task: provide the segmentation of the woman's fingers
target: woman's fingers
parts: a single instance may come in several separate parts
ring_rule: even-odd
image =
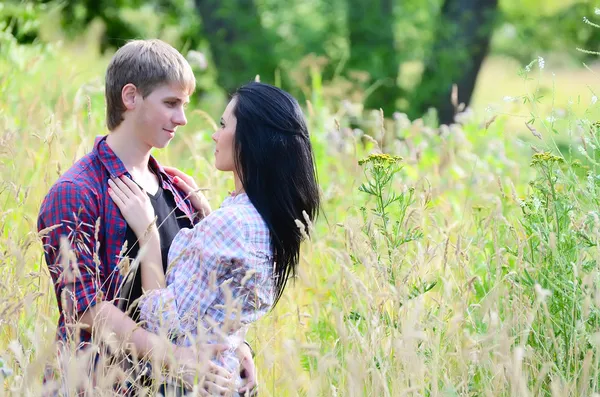
[[[142,196],[144,193],[142,190],[134,181],[127,177],[123,175],[120,179],[121,180],[125,183],[134,194],[138,196]]]
[[[129,198],[126,193],[124,193],[120,187],[116,184],[114,180],[109,179],[108,182],[110,189],[113,193],[120,201],[123,206],[127,203]]]
[[[182,174],[182,171],[175,167],[165,166],[163,166],[163,168],[169,175],[174,176],[179,175],[177,174]]]
[[[178,169],[174,167],[165,166],[163,167],[165,171],[166,172],[173,177],[179,177],[179,178],[187,181],[187,180],[191,179],[191,177],[185,173]]]
[[[204,389],[208,391],[212,394],[223,395],[227,395],[231,394],[234,390],[234,383],[233,379],[220,376],[211,373],[207,373],[204,377]]]
[[[175,176],[174,179],[175,184],[185,193],[188,194],[194,190],[194,189],[181,178],[177,176]]]
[[[193,384],[199,380],[201,395],[213,395],[227,396],[232,395],[235,390],[235,382],[230,372],[210,361],[209,360],[207,367],[202,371],[202,375],[195,379],[194,374],[188,372],[188,373],[184,378],[188,383]]]
[[[108,191],[109,195],[113,201],[114,201],[118,208],[122,210],[125,206],[125,204],[121,198],[118,195],[115,190],[110,187],[109,187]],[[110,186],[110,182],[109,180],[109,184]]]
[[[163,167],[167,173],[175,179],[177,179],[177,178],[182,182],[189,186],[191,190],[197,190],[198,188],[196,183],[193,178],[189,175],[174,167],[170,167],[167,166]],[[176,183],[178,183],[177,180]]]
[[[119,178],[111,178],[111,179],[115,184],[127,197],[131,197],[135,195],[127,185]]]
[[[215,344],[210,344],[206,345],[206,351],[210,353],[211,355],[228,350],[231,348],[228,344],[218,343],[213,343]]]
[[[242,360],[241,366],[244,371],[245,377],[241,379],[244,381],[243,386],[239,390],[239,394],[248,393],[251,395],[256,392],[257,388],[257,384],[255,368],[251,360]]]
[[[221,367],[210,361],[209,364],[207,374],[212,374],[220,378],[225,379],[232,379],[232,374],[228,371],[222,367]]]

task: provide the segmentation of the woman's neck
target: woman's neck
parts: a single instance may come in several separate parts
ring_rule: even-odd
[[[245,192],[243,185],[237,173],[235,172],[234,171],[234,176],[235,190],[233,193],[234,196]]]

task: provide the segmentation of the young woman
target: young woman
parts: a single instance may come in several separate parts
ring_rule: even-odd
[[[233,348],[222,353],[218,363],[235,373],[239,363],[233,351],[236,341],[243,340],[245,326],[267,313],[281,297],[289,277],[293,276],[298,265],[302,234],[295,220],[305,221],[305,213],[311,221],[317,216],[320,202],[312,149],[304,116],[298,103],[289,93],[270,85],[254,82],[243,86],[234,94],[221,119],[221,128],[211,136],[216,143],[215,165],[218,170],[233,173],[236,188],[217,210],[211,213],[192,229],[183,229],[175,236],[168,254],[169,269],[166,276],[163,270],[158,231],[153,225],[154,211],[147,194],[126,177],[109,181],[110,195],[137,236],[143,255],[140,268],[144,293],[139,303],[140,318],[148,329],[156,333],[165,331],[181,345],[189,345],[199,340],[215,343],[229,343]],[[205,204],[206,212],[211,208]]]

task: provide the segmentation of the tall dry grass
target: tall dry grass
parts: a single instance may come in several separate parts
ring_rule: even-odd
[[[537,90],[523,92],[526,108],[493,110],[479,119],[464,108],[454,125],[438,126],[428,118],[410,121],[400,114],[382,116],[364,111],[354,104],[329,101],[318,81],[308,81],[313,101],[307,107],[325,205],[311,241],[304,246],[299,274],[294,286],[288,289],[275,311],[253,326],[248,338],[257,352],[261,395],[352,396],[426,396],[479,395],[489,396],[592,395],[599,390],[598,263],[599,213],[598,130],[592,123],[597,111],[595,101],[582,113],[568,108],[550,121],[536,109]],[[58,362],[52,342],[58,313],[35,222],[41,199],[58,176],[90,148],[95,136],[103,134],[102,61],[89,54],[75,56],[63,48],[18,46],[5,37],[0,48],[0,203],[0,323],[1,395],[41,395],[43,369],[49,364],[59,368],[71,389],[82,385],[93,395],[112,395],[111,385],[119,370],[102,362],[96,385],[86,384],[88,355],[67,354]],[[215,206],[232,184],[211,167],[210,127],[202,113],[190,111],[190,123],[166,152],[157,154],[161,161],[184,169],[195,176]],[[508,112],[528,115],[526,109],[534,113],[534,133],[528,140],[506,129]],[[373,157],[359,165],[359,161],[384,150],[403,159]],[[526,79],[541,71],[535,70],[523,73]]]

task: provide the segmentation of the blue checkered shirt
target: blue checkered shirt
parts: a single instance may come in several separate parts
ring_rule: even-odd
[[[238,338],[247,325],[255,321],[268,312],[274,302],[273,255],[268,227],[245,193],[227,197],[219,209],[213,212],[192,229],[183,229],[175,236],[169,251],[169,266],[166,277],[166,288],[150,291],[140,299],[140,317],[147,329],[155,333],[165,332],[179,344],[190,345],[195,341],[206,342],[229,343],[232,348],[219,362],[229,368],[236,364],[233,351],[243,338],[243,334]]]

